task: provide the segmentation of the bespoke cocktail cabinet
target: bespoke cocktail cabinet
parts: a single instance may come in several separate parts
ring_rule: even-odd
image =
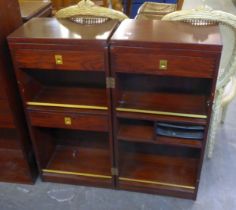
[[[194,199],[197,193],[204,153],[220,57],[222,49],[218,27],[214,26],[199,29],[187,23],[182,23],[151,21],[125,20],[119,25],[111,20],[103,24],[88,26],[76,24],[69,21],[44,18],[31,20],[8,38],[11,51],[15,66],[15,70],[28,121],[38,164],[43,180],[55,182],[76,183],[87,185],[100,186],[162,194]]]
[[[33,154],[32,146],[31,145],[22,105],[18,91],[10,55],[7,44],[7,36],[22,24],[18,1],[16,0],[9,0],[7,1],[0,1],[0,73],[0,170],[1,168],[0,177],[0,181],[32,184],[34,182],[37,172]]]
[[[111,120],[110,89],[106,87],[109,82],[108,71],[108,54],[107,41],[116,25],[116,21],[110,21],[101,25],[81,25],[65,20],[60,21],[54,18],[35,18],[28,22],[22,27],[17,30],[8,38],[11,51],[15,64],[15,71],[17,78],[26,113],[37,160],[42,179],[46,181],[80,184],[109,187],[114,186],[114,179],[112,174],[113,158],[112,133]]]
[[[212,104],[214,96],[215,86],[222,46],[218,26],[211,26],[200,29],[187,23],[156,21],[144,21],[124,20],[111,38],[110,43],[111,74],[115,81],[115,87],[112,92],[113,106],[114,136],[116,160],[116,165],[118,173],[116,186],[120,189],[124,189],[156,193],[195,199],[198,187],[206,142]]]

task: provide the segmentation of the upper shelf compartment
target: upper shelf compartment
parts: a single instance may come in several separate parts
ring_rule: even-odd
[[[132,92],[123,92],[123,93],[119,101],[119,105],[116,109],[117,111],[132,112],[151,114],[165,115],[176,116],[188,117],[197,118],[203,118],[203,119],[207,118],[207,114],[206,103],[207,103],[205,95],[178,94],[156,93],[140,92],[142,93]]]
[[[105,72],[74,71],[64,71],[48,70],[48,71],[36,69],[29,69],[25,70],[19,71],[22,81],[20,85],[22,88],[24,97],[26,101],[26,105],[33,106],[57,107],[68,108],[88,109],[101,110],[108,110],[107,93],[105,78]]]
[[[211,81],[210,79],[202,78],[171,77],[152,75],[145,75],[139,74],[137,75],[125,73],[118,73],[116,76],[117,83],[116,106],[116,111],[120,112],[139,113],[161,115],[206,119],[207,117],[209,104]]]

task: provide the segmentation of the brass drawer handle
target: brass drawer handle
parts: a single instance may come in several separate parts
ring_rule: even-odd
[[[64,120],[65,125],[71,125],[72,123],[72,119],[69,117],[65,117]]]
[[[159,69],[162,70],[166,70],[168,65],[168,61],[166,60],[160,60],[159,63]]]
[[[55,55],[55,61],[56,65],[62,65],[63,63],[63,59],[62,55]]]

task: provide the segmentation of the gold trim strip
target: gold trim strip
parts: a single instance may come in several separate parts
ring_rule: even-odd
[[[167,112],[160,111],[146,110],[138,109],[122,108],[116,108],[116,111],[127,112],[143,113],[148,114],[165,115],[174,116],[187,117],[196,118],[200,118],[205,119],[208,117],[205,115],[189,114],[183,113]]]
[[[113,177],[111,176],[102,175],[94,174],[87,173],[71,172],[57,170],[43,169],[42,170],[43,172],[50,173],[62,174],[67,175],[75,175],[88,177],[101,178],[106,179],[110,179]]]
[[[124,181],[136,182],[148,184],[153,184],[167,186],[171,187],[175,187],[189,189],[194,190],[195,188],[196,187],[190,186],[182,185],[167,183],[160,182],[154,181],[143,180],[137,179],[132,179],[123,177],[119,177],[119,180]]]
[[[50,103],[38,102],[37,102],[27,102],[27,105],[38,106],[46,106],[55,107],[70,108],[88,109],[104,110],[108,110],[108,107],[98,106],[81,105],[65,104]]]

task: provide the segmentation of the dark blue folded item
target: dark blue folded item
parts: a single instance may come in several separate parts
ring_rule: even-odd
[[[164,123],[157,123],[156,126],[156,134],[158,135],[172,137],[182,138],[189,139],[193,139],[198,140],[203,139],[204,135],[204,127],[202,126],[192,126],[177,124],[179,125],[174,124]]]
[[[204,130],[204,126],[193,125],[179,124],[162,123],[161,123],[157,123],[158,126],[166,127],[175,128],[183,129],[194,130]]]

